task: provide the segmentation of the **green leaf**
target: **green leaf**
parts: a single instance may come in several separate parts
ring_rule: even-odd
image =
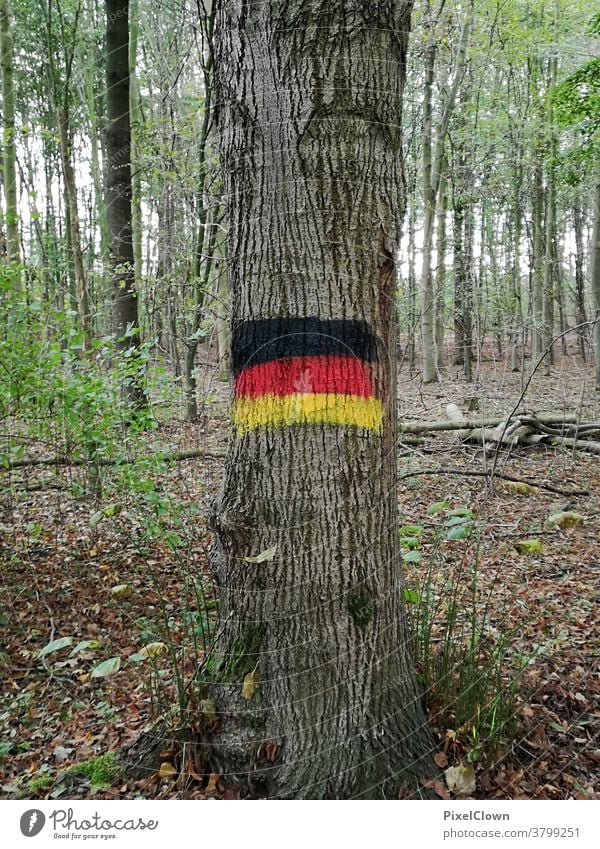
[[[127,598],[131,593],[131,586],[128,584],[121,584],[111,587],[111,596],[118,598]]]
[[[164,642],[156,641],[148,644],[141,649],[139,653],[143,659],[149,659],[160,656],[166,653],[168,649],[167,645]]]
[[[107,677],[119,671],[121,664],[121,658],[117,656],[108,659],[102,662],[92,669],[91,676],[93,678],[100,678]]]
[[[473,514],[469,508],[465,507],[460,507],[448,511],[448,517],[461,517],[472,518]]]
[[[441,502],[436,502],[430,505],[427,509],[427,515],[431,516],[436,514],[441,511],[449,508],[451,504],[447,501],[439,501]]]
[[[469,526],[463,524],[458,526],[453,527],[448,531],[446,539],[450,540],[463,540],[469,537],[470,530]]]
[[[518,553],[524,555],[543,554],[543,547],[541,541],[537,539],[526,539],[528,540],[517,541],[512,545]]]
[[[423,558],[423,554],[418,551],[410,551],[402,555],[404,562],[411,563],[417,563],[421,562]]]
[[[100,648],[100,641],[91,639],[92,640],[88,640],[80,641],[69,654],[69,657],[72,657],[83,651],[90,649],[92,650]]]
[[[421,600],[421,596],[419,592],[406,588],[404,590],[404,598],[406,602],[413,604],[418,604]]]
[[[576,526],[584,524],[585,520],[583,516],[573,511],[564,511],[551,515],[547,520],[549,524],[553,524],[562,529]]]
[[[90,527],[95,528],[105,517],[105,516],[102,510],[94,512],[90,517],[89,522]]]
[[[74,641],[74,637],[63,637],[52,641],[42,648],[38,653],[39,658],[46,656],[54,652],[72,645]]]
[[[468,522],[470,517],[460,515],[462,516],[454,516],[449,518],[444,522],[444,526],[449,528],[452,527],[463,525]]]
[[[418,548],[420,544],[420,540],[416,537],[402,537],[400,540],[400,545],[405,548],[413,550]]]
[[[412,524],[408,524],[399,528],[399,534],[404,535],[417,536],[422,534],[424,530],[423,526],[419,525]]]

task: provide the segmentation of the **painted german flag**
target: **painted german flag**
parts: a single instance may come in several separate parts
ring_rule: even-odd
[[[259,427],[276,428],[299,424],[324,424],[356,427],[377,431],[381,429],[383,414],[382,403],[375,395],[372,371],[377,355],[377,340],[366,321],[359,320],[325,320],[309,318],[265,319],[243,323],[233,331],[232,346],[233,367],[235,375],[233,421],[240,434]]]

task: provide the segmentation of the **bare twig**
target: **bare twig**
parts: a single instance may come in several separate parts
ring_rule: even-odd
[[[534,488],[542,489],[565,496],[587,496],[590,494],[589,490],[565,490],[546,483],[534,481],[517,477],[502,473],[496,473],[494,477],[517,483],[523,483]],[[480,477],[489,479],[492,472],[469,470],[462,470],[442,468],[432,469],[418,470],[399,476],[398,480],[408,479],[412,477],[428,475],[451,475]]]

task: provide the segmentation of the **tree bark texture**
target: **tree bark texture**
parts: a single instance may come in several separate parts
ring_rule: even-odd
[[[595,186],[593,202],[593,229],[591,253],[591,283],[592,305],[595,321],[593,332],[594,346],[594,354],[596,382],[596,389],[600,391],[600,159],[596,165],[595,178]]]
[[[114,324],[118,350],[136,353],[140,346],[138,303],[136,288],[132,225],[131,128],[130,124],[129,5],[128,0],[105,0],[107,24],[106,31],[107,124],[106,133],[106,200],[110,247],[110,257],[113,286]],[[128,399],[133,407],[143,407],[146,401],[140,368],[134,368],[125,388]]]
[[[0,0],[0,59],[2,82],[3,146],[3,176],[6,205],[7,253],[9,261],[13,263],[20,263],[20,240],[17,195],[15,127],[15,98],[13,64],[13,51],[11,27],[11,12],[9,0]]]
[[[429,769],[430,740],[408,651],[397,528],[394,263],[404,202],[401,111],[411,0],[392,0],[387,3],[298,0],[224,0],[218,14],[215,58],[221,147],[229,224],[229,278],[232,308],[232,358],[237,377],[233,435],[222,494],[214,518],[214,566],[221,593],[221,623],[216,647],[204,668],[220,722],[207,741],[212,768],[253,795],[294,798],[346,798],[396,794],[401,780],[415,780]],[[323,359],[332,367],[345,359],[349,369],[371,369],[375,397],[357,400],[349,392],[314,411],[314,380],[334,380],[306,369],[282,408],[274,395],[264,402],[263,418],[245,417],[240,385],[275,352],[282,370],[316,348],[338,353]],[[370,412],[359,425],[348,423],[355,405]]]

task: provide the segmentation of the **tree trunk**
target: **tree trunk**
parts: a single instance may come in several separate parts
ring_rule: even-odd
[[[140,94],[136,72],[137,67],[138,19],[137,0],[131,6],[131,27],[129,43],[129,61],[130,83],[129,99],[131,128],[131,157],[132,179],[132,229],[134,264],[134,275],[136,290],[141,291],[143,254],[142,247],[142,192],[141,167],[139,163],[137,150],[139,137],[141,133],[143,120],[140,104]]]
[[[543,173],[541,162],[539,160],[535,167],[534,176],[533,203],[533,282],[532,305],[532,368],[536,364],[543,351],[543,280],[544,272],[543,261],[544,257],[543,253],[544,249],[543,224],[544,198]]]
[[[296,798],[394,797],[402,780],[415,782],[429,767],[430,742],[409,657],[397,533],[394,258],[404,203],[401,108],[411,0],[375,4],[293,0],[285,4],[257,0],[219,5],[215,71],[229,228],[229,266],[233,316],[232,355],[236,392],[233,410],[234,431],[222,496],[215,515],[214,565],[221,592],[221,623],[217,645],[204,668],[221,722],[207,741],[213,768],[252,794]],[[263,553],[263,562],[246,560]]]
[[[107,21],[106,38],[107,117],[108,121],[106,132],[106,199],[110,244],[110,254],[113,289],[113,313],[118,351],[128,354],[131,365],[130,373],[124,384],[124,392],[133,410],[146,406],[147,401],[143,386],[143,368],[139,358],[140,341],[137,294],[135,284],[134,257],[132,231],[132,187],[130,151],[131,137],[129,102],[130,73],[129,68],[129,45],[128,0],[105,0]]]
[[[521,295],[522,290],[521,281],[521,253],[522,219],[521,190],[523,178],[523,167],[520,163],[514,172],[515,181],[513,185],[512,206],[512,218],[513,234],[511,282],[510,289],[511,295],[510,299],[511,327],[511,370],[515,372],[520,370],[519,355],[519,340],[521,336],[521,357],[523,353],[522,326],[523,321]]]
[[[13,74],[13,51],[10,16],[10,0],[0,0],[0,61],[2,77],[3,156],[4,189],[6,205],[5,219],[7,236],[7,254],[9,262],[20,263],[20,240],[17,195],[15,127],[15,96]]]
[[[575,239],[575,307],[576,325],[583,325],[587,321],[585,299],[584,251],[584,218],[579,197],[573,209],[573,220]],[[578,331],[578,342],[580,355],[585,360],[587,356],[587,343],[589,336],[586,327],[581,327]]]
[[[68,116],[65,108],[58,109],[57,119],[66,198],[69,214],[69,234],[74,276],[76,303],[83,340],[83,351],[90,351],[92,337],[89,292],[83,263],[83,259],[75,177],[72,163],[71,136]]]
[[[425,384],[438,381],[435,352],[435,299],[432,266],[433,237],[435,217],[436,193],[433,186],[432,133],[432,99],[436,51],[433,32],[430,32],[430,43],[427,49],[425,69],[425,79],[423,105],[422,151],[424,220],[423,235],[421,297],[421,361],[422,379]]]
[[[446,222],[448,207],[447,177],[443,175],[440,185],[437,222],[437,231],[435,293],[435,337],[436,367],[439,372],[444,368],[445,303],[446,260],[447,244],[447,229]]]
[[[593,337],[594,341],[595,376],[596,389],[600,391],[600,159],[596,165],[595,180],[595,188],[593,204],[593,228],[591,258],[591,282],[592,308],[594,312],[595,320]]]

